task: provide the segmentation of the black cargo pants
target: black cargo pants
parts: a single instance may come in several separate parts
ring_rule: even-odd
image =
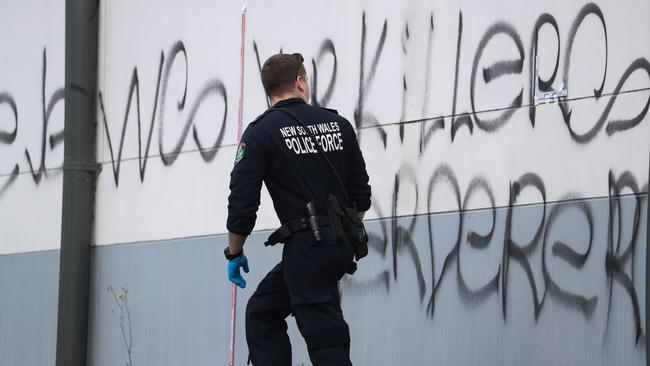
[[[257,289],[248,302],[246,310],[246,335],[249,351],[249,356],[254,366],[288,366],[292,365],[290,344],[285,318],[291,314],[295,316],[298,327],[307,345],[310,358],[314,366],[352,366],[349,356],[350,346],[349,330],[341,310],[337,284],[339,279],[348,271],[353,263],[353,251],[348,244],[337,242],[329,227],[322,227],[322,240],[319,244],[315,242],[312,232],[308,230],[295,233],[284,246],[282,261],[272,269],[260,283]]]

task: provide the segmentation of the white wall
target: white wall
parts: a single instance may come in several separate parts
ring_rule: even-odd
[[[276,51],[303,52],[312,81],[317,83],[318,99],[347,117],[358,129],[373,185],[374,203],[368,218],[459,209],[454,197],[442,189],[435,189],[429,200],[429,183],[438,167],[448,165],[456,176],[462,199],[474,178],[482,178],[493,195],[494,203],[482,192],[467,202],[466,208],[508,205],[510,182],[531,171],[544,181],[547,201],[561,200],[567,196],[600,197],[608,195],[608,173],[618,176],[628,170],[646,192],[650,128],[646,117],[650,83],[649,50],[645,45],[650,26],[646,20],[650,5],[645,1],[581,3],[577,2],[522,2],[513,0],[492,4],[477,1],[327,2],[285,2],[281,7],[262,1],[248,1],[245,49],[244,124],[267,108],[257,65]],[[101,41],[100,91],[108,128],[101,126],[99,155],[105,167],[98,184],[96,241],[99,245],[220,233],[224,232],[229,178],[237,131],[241,3],[128,1],[103,2]],[[531,118],[531,50],[534,26],[543,14],[557,22],[559,33],[559,53],[554,88],[566,83],[570,101],[563,112],[556,104],[539,106]],[[539,32],[540,73],[545,80],[553,73],[558,45],[556,34],[549,22]],[[256,229],[271,228],[278,225],[268,197],[264,197]],[[131,99],[131,109],[124,123],[134,68],[139,82],[141,135],[139,141],[136,93]],[[505,64],[512,72],[486,82],[483,70]],[[195,130],[205,149],[220,141],[216,156],[203,157],[193,135]],[[541,202],[542,197],[535,192],[524,192],[517,203]],[[637,124],[619,132],[619,121],[641,116]],[[212,94],[200,100],[200,93],[212,86]],[[179,153],[163,162],[162,154]],[[394,198],[397,173],[400,193]],[[499,127],[492,119],[505,115]],[[194,107],[197,112],[193,121],[189,117]],[[471,75],[476,60],[475,82]],[[313,59],[319,73],[314,77]],[[185,105],[178,107],[185,93]],[[163,82],[169,68],[168,83]],[[323,100],[329,87],[332,93]]]
[[[259,76],[259,63],[278,51],[303,52],[317,102],[337,109],[356,126],[373,185],[373,206],[368,216],[372,237],[371,253],[355,276],[342,282],[343,304],[356,339],[367,343],[353,346],[353,358],[389,363],[407,359],[422,363],[435,358],[454,365],[487,360],[507,364],[530,362],[641,364],[645,356],[645,314],[633,310],[645,308],[644,273],[648,181],[650,74],[648,39],[650,4],[645,0],[581,2],[540,1],[284,1],[282,5],[256,0],[248,2],[245,48],[244,126],[267,107]],[[123,348],[107,301],[105,285],[131,289],[134,310],[144,315],[139,330],[160,323],[160,313],[185,326],[182,312],[166,311],[185,300],[184,291],[192,292],[204,311],[191,314],[197,324],[227,324],[228,318],[208,305],[230,303],[223,263],[216,261],[224,236],[186,240],[190,237],[224,233],[229,177],[236,145],[242,2],[115,0],[100,2],[100,45],[98,85],[98,156],[104,168],[97,185],[95,227],[96,261],[93,289],[97,348],[121,360]],[[2,315],[29,331],[2,334],[8,359],[21,359],[25,352],[12,346],[39,333],[48,349],[37,357],[53,358],[55,301],[37,296],[44,291],[23,292],[27,279],[51,293],[60,240],[64,111],[64,7],[61,1],[33,0],[2,4],[0,22],[0,255],[53,250],[42,257],[2,255],[6,297]],[[539,32],[540,71],[545,80],[558,70],[552,88],[568,85],[568,102],[531,107],[532,40],[537,21],[546,22]],[[632,194],[644,195],[569,205],[522,206],[511,217],[509,205]],[[519,259],[501,246],[511,234],[517,245],[533,239],[538,224],[545,236]],[[261,270],[276,258],[259,245],[266,233],[256,232],[249,246]],[[470,231],[489,228],[492,221],[490,246],[481,250],[465,246]],[[278,225],[268,195],[264,195],[256,230]],[[511,203],[511,188],[522,176],[538,178],[544,189],[527,188]],[[481,297],[463,287],[481,288],[488,278],[502,280]],[[136,330],[156,350],[168,344]],[[583,269],[571,262],[571,250],[587,259]],[[596,296],[599,304],[585,310],[579,299]],[[229,336],[224,325],[201,339]],[[170,267],[199,282],[190,287]],[[265,272],[257,270],[246,278],[254,285]],[[149,246],[108,246],[146,240]],[[200,338],[204,334],[180,325],[176,328]],[[31,314],[45,314],[48,322],[24,312],[28,300]],[[397,308],[414,316],[390,318]],[[207,302],[204,290],[220,286],[213,295]],[[573,245],[560,256],[561,240]],[[448,212],[442,215],[410,217],[414,214]],[[397,336],[386,333],[386,329],[403,331]],[[502,124],[487,121],[503,115]],[[436,311],[426,307],[435,297]],[[500,210],[467,210],[501,206]],[[237,347],[244,347],[242,331]],[[601,352],[583,353],[602,346]],[[559,41],[552,25],[557,22]]]
[[[604,74],[604,33],[598,17],[592,14],[585,18],[575,38],[568,81],[572,129],[580,134],[595,127],[594,137],[585,143],[575,142],[556,105],[538,107],[533,128],[528,107],[518,108],[503,126],[490,134],[475,125],[473,133],[463,125],[451,140],[452,113],[471,112],[471,72],[477,48],[483,34],[498,21],[510,23],[521,40],[524,52],[523,72],[484,84],[479,70],[475,91],[476,111],[503,108],[521,91],[524,105],[529,105],[530,49],[535,20],[545,11],[556,18],[560,32],[560,57],[555,89],[562,83],[570,31],[582,4],[528,4],[522,9],[515,2],[496,8],[478,10],[474,4],[339,4],[332,6],[313,4],[287,4],[288,8],[302,9],[303,17],[286,17],[283,11],[257,3],[248,3],[245,72],[244,121],[249,121],[266,107],[256,62],[281,49],[301,52],[318,63],[318,77],[314,78],[312,65],[306,65],[318,87],[320,100],[329,86],[335,60],[329,52],[319,57],[322,43],[330,38],[336,54],[336,75],[328,105],[358,124],[377,202],[369,217],[389,216],[395,173],[413,171],[408,182],[412,192],[401,191],[396,214],[457,209],[444,191],[432,207],[412,193],[426,198],[428,181],[440,163],[449,164],[456,174],[462,193],[475,175],[487,178],[498,206],[508,203],[508,183],[529,170],[543,177],[549,202],[574,192],[586,197],[607,195],[607,171],[619,174],[629,170],[641,183],[646,174],[648,124],[643,111],[649,95],[647,90],[617,95],[611,109],[607,108],[626,71],[638,57],[647,60],[649,50],[641,45],[649,27],[643,19],[645,1],[629,5],[629,11],[613,11],[617,4],[598,3],[607,27],[607,70],[601,99],[592,97]],[[100,89],[109,128],[105,131],[100,110],[100,157],[105,166],[98,187],[97,244],[105,244],[223,232],[228,178],[236,134],[236,117],[239,87],[240,4],[204,3],[189,7],[181,3],[112,2],[102,4]],[[9,103],[0,104],[0,128],[7,133],[17,130],[15,140],[2,142],[1,184],[2,253],[59,248],[61,163],[64,144],[50,145],[50,138],[63,130],[63,101],[54,104],[45,132],[44,173],[39,174],[43,137],[43,107],[56,100],[56,91],[63,86],[64,40],[64,8],[53,3],[40,3],[7,6],[2,20],[5,45],[2,54],[1,91],[15,100],[18,117],[17,129]],[[204,161],[191,134],[195,125],[203,145],[212,145],[222,131],[223,97],[215,93],[202,101],[184,139],[183,129],[201,90],[210,82],[222,82],[227,94],[228,111],[219,151],[213,161]],[[148,159],[139,159],[135,96],[124,135],[124,148],[116,181],[112,163],[116,163],[133,69],[138,68],[142,130],[141,157],[145,153],[155,100],[158,96]],[[501,34],[488,43],[478,67],[519,56],[513,41]],[[545,25],[540,33],[541,75],[551,75],[557,42],[551,26]],[[163,110],[162,91],[156,92],[161,53],[164,57],[162,73],[169,63],[172,48],[179,40],[185,47],[188,62],[179,52],[171,69]],[[645,69],[634,71],[617,91],[646,89],[650,81]],[[354,118],[359,102],[361,39],[365,16],[365,37],[363,119]],[[607,127],[614,121],[639,116],[645,117],[636,127],[609,135]],[[257,228],[269,228],[278,224],[266,198]],[[166,153],[182,140],[181,156],[166,167],[161,160],[160,140]],[[371,84],[367,81],[385,21],[386,36]],[[463,16],[455,110],[453,105],[459,20]],[[444,128],[423,139],[440,115],[444,117]],[[187,65],[187,102],[179,112],[176,103],[183,93]],[[540,201],[538,194],[522,199],[522,203]],[[29,153],[37,178],[33,177],[25,152]],[[469,202],[478,207],[489,204],[484,196],[481,202]],[[115,156],[110,158],[109,133]],[[397,125],[400,120],[415,121],[426,121]],[[373,117],[384,127],[372,127]],[[140,164],[144,164],[144,179],[140,178]],[[119,26],[110,27],[112,18]],[[19,176],[12,174],[18,165]]]
[[[64,83],[65,31],[65,10],[60,1],[30,0],[18,2],[3,2],[0,14],[0,94],[6,102],[0,102],[0,136],[5,135],[5,139],[0,138],[0,254],[60,249],[60,242],[62,184],[63,140],[58,138],[64,127],[64,102],[61,96]],[[12,104],[16,106],[17,122],[14,114]],[[15,129],[16,133],[13,139],[9,138]]]

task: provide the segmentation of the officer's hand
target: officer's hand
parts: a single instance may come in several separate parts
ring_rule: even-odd
[[[240,267],[243,268],[244,272],[248,273],[249,271],[247,258],[243,253],[241,255],[235,258],[228,261],[227,271],[229,280],[233,283],[237,285],[241,288],[246,288],[246,281],[240,273]]]

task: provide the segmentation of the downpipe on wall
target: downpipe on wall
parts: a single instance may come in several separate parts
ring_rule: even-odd
[[[75,0],[66,0],[65,27],[65,127],[63,177],[63,190],[58,313],[56,360],[56,366],[86,366],[87,348],[91,242],[93,229],[95,184],[96,178],[102,167],[96,161],[96,113],[99,1]]]

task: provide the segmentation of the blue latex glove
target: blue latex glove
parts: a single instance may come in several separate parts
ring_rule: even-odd
[[[229,280],[233,283],[237,285],[241,288],[246,288],[246,281],[240,273],[240,268],[243,268],[244,272],[248,273],[249,271],[247,257],[243,254],[238,257],[228,261],[227,271]]]

